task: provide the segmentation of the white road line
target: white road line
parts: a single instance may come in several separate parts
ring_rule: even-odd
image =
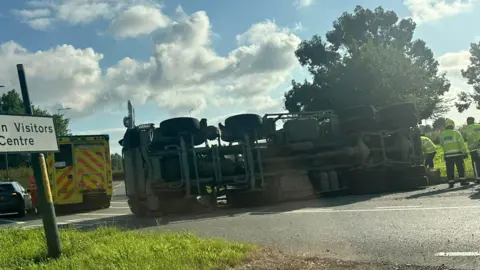
[[[276,212],[280,214],[285,213],[329,213],[352,212],[371,212],[394,211],[410,211],[437,210],[441,210],[464,209],[479,209],[480,207],[476,205],[474,206],[449,206],[435,207],[413,208],[389,208],[375,209],[377,208],[369,209],[331,209],[319,208],[301,209],[285,212]]]
[[[111,201],[111,203],[129,203],[126,201]]]
[[[438,257],[469,257],[480,256],[480,252],[438,252],[440,253],[435,253],[435,256]]]
[[[377,209],[389,209],[404,208],[419,208],[423,206],[417,205],[415,206],[390,206],[374,207]]]
[[[122,207],[118,206],[120,207],[115,206],[111,206],[110,209],[128,209],[131,207]]]
[[[122,186],[123,185],[123,181],[122,183],[120,183],[114,186],[114,188],[117,188]]]
[[[77,215],[88,216],[124,216],[130,214],[128,213],[103,213],[105,214],[101,213],[82,213]]]

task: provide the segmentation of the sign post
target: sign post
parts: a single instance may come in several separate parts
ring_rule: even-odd
[[[37,188],[38,196],[48,251],[49,258],[58,258],[61,254],[61,247],[54,206],[52,200],[51,194],[45,162],[42,152],[58,152],[58,146],[53,119],[52,117],[40,117],[32,116],[33,114],[26,81],[24,69],[22,64],[18,64],[17,69],[26,116],[4,115],[0,116],[0,148],[2,152],[31,152],[31,164],[33,171]]]

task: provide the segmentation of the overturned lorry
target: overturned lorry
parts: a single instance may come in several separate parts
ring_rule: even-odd
[[[126,192],[131,212],[138,216],[172,213],[192,210],[192,205],[198,205],[198,198],[208,198],[208,207],[216,207],[218,196],[225,196],[228,204],[239,207],[259,205],[341,192],[356,194],[376,193],[421,187],[427,185],[428,181],[423,163],[418,114],[413,103],[400,103],[377,109],[371,106],[359,106],[339,112],[328,111],[268,114],[262,117],[255,114],[242,114],[231,116],[218,126],[208,125],[207,119],[200,120],[189,117],[181,117],[164,120],[157,128],[154,124],[135,125],[135,116],[133,106],[128,101],[129,115],[123,119],[127,129],[120,143],[122,147]]]

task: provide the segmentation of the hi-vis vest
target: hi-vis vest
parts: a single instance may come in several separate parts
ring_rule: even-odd
[[[430,154],[436,152],[436,147],[434,143],[427,137],[423,136],[421,136],[422,146],[422,150],[424,154]]]
[[[457,130],[446,130],[441,133],[440,140],[441,145],[444,151],[444,155],[445,157],[462,155],[466,153],[467,153],[466,145],[463,137],[459,131]]]
[[[472,124],[467,126],[464,130],[465,137],[464,138],[467,143],[469,151],[476,151],[480,146],[480,124]]]

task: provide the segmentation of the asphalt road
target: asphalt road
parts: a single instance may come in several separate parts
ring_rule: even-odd
[[[209,214],[202,214],[179,217],[137,219],[130,214],[124,194],[123,184],[117,184],[111,208],[93,212],[59,216],[58,221],[61,226],[69,226],[73,224],[79,228],[89,228],[100,225],[111,224],[130,229],[164,231],[193,231],[203,236],[225,238],[238,241],[256,243],[293,253],[316,255],[349,260],[376,261],[404,264],[431,265],[445,265],[461,269],[477,269],[480,264],[480,190],[478,186],[449,189],[442,185],[416,191],[384,195],[350,196],[288,203],[280,205],[249,209],[222,210]],[[40,220],[17,219],[6,217],[0,220],[0,227],[17,226],[28,228],[42,225]]]

